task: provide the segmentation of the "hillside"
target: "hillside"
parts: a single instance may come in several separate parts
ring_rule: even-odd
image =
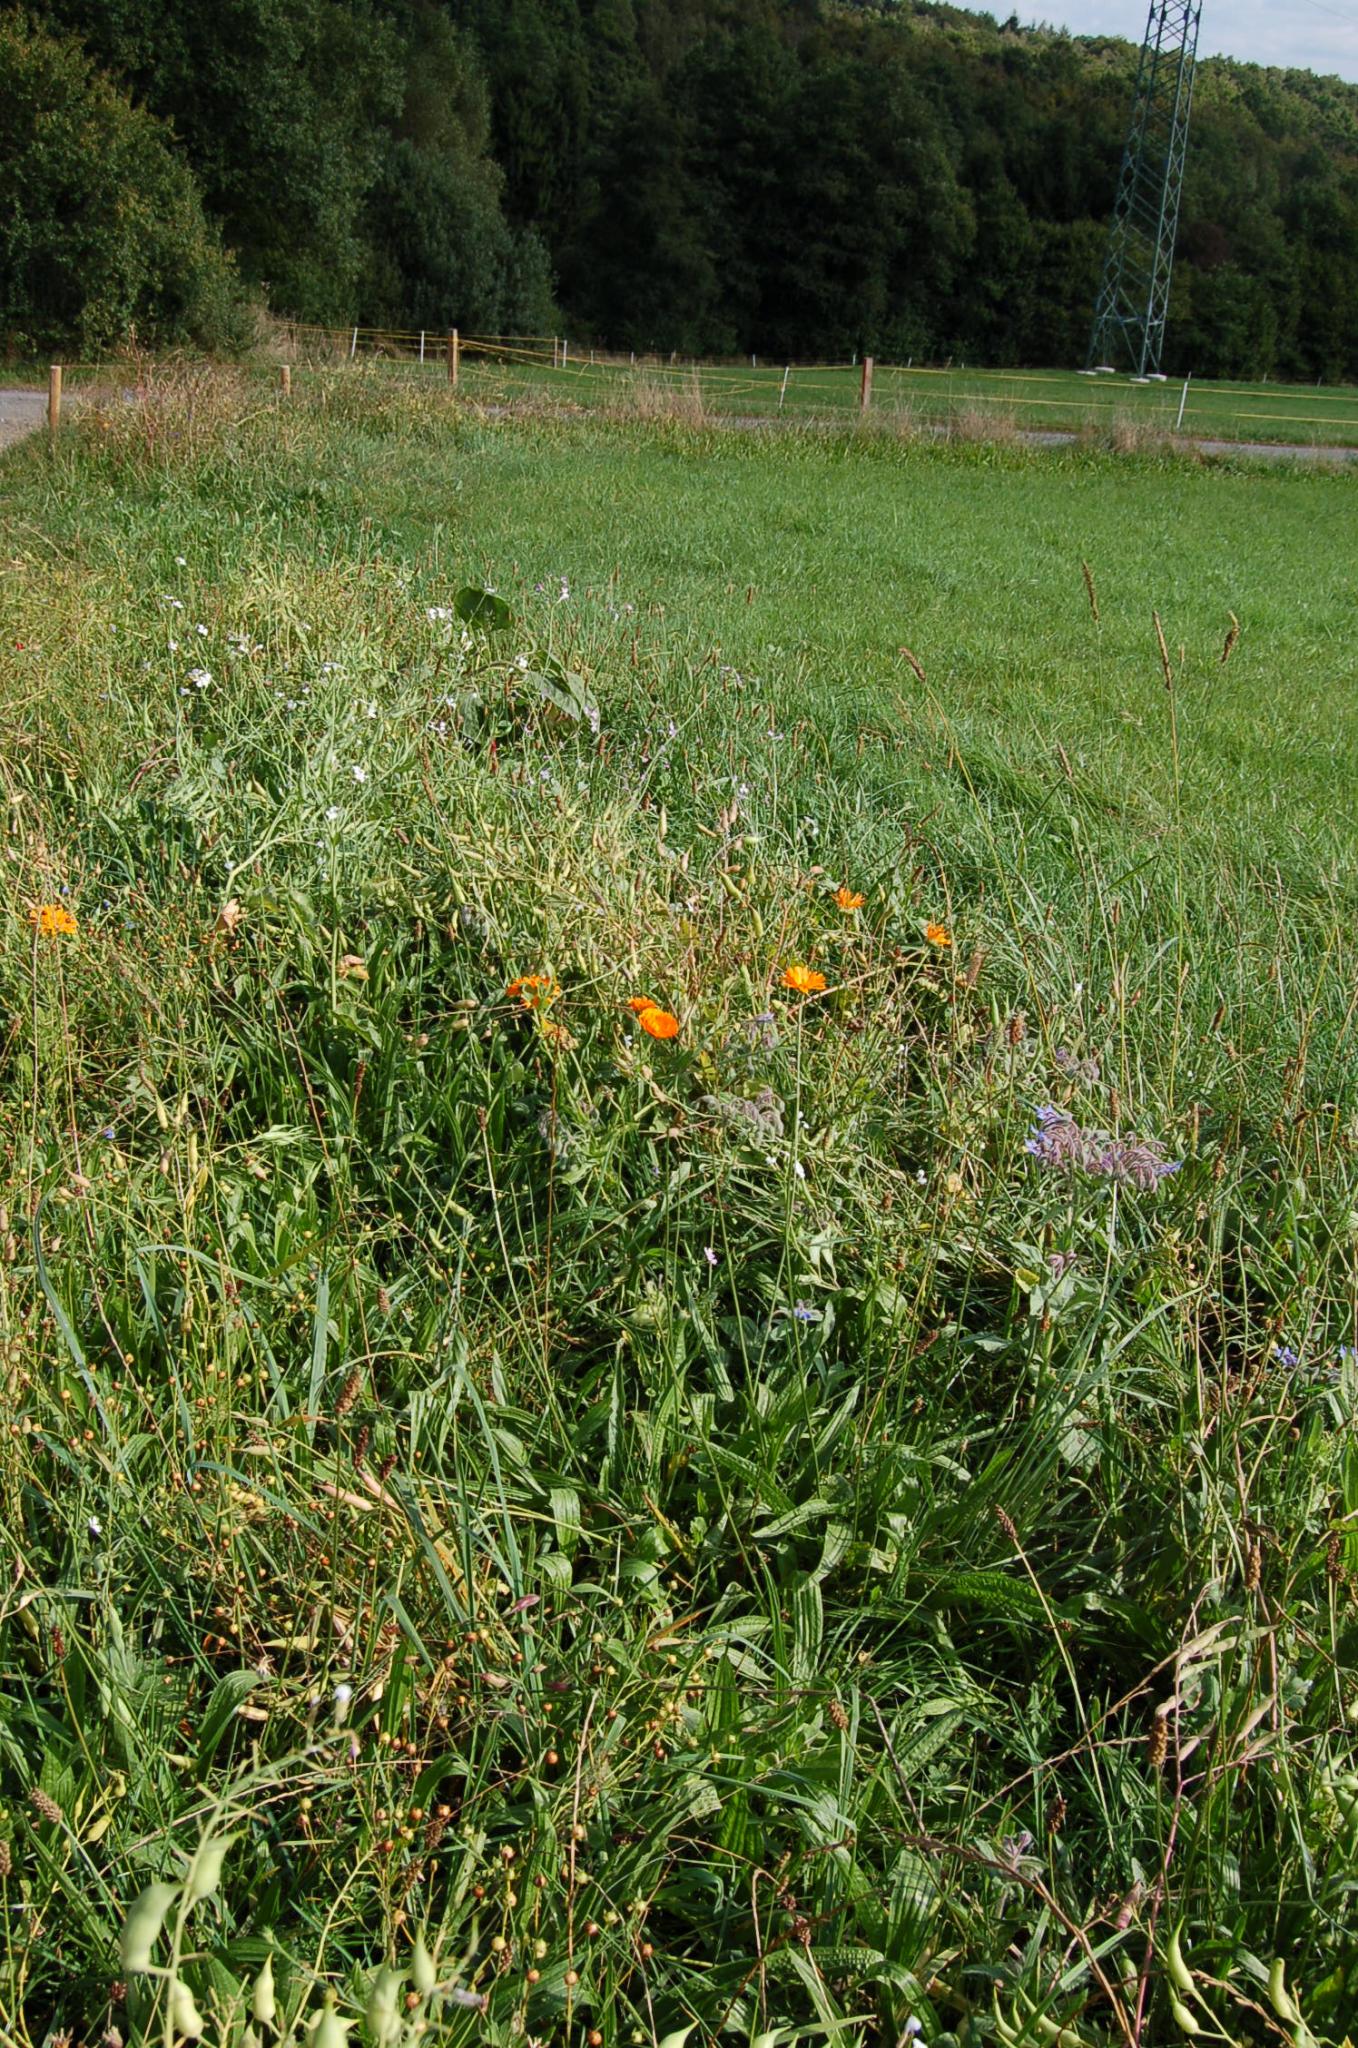
[[[79,43],[110,83],[167,124],[167,147],[187,165],[247,287],[298,318],[523,332],[564,324],[577,336],[628,347],[825,359],[867,348],[882,358],[1064,364],[1082,359],[1134,78],[1136,48],[927,4],[847,5],[825,0],[300,0],[284,12],[263,0],[204,10],[195,0],[47,0],[29,18]],[[1358,377],[1358,86],[1212,58],[1201,64],[1166,366],[1207,376]],[[0,328],[46,334],[70,316],[59,307],[18,318],[42,259],[42,223],[0,240]]]

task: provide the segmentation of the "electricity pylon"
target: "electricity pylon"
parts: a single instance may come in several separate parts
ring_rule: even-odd
[[[1096,304],[1087,367],[1128,366],[1141,378],[1159,373],[1187,145],[1201,0],[1152,0],[1139,63],[1132,115],[1123,155],[1100,292]]]

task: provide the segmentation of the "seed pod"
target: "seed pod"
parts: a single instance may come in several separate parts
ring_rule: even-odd
[[[384,1964],[374,1977],[365,2010],[366,2023],[378,2048],[393,2048],[402,2033],[401,1996],[406,1974]]]
[[[175,1977],[170,1984],[169,2012],[172,2027],[177,2037],[195,2041],[201,2039],[205,2031],[205,2023],[198,2011],[191,1992],[181,1979]]]
[[[349,2023],[341,2019],[332,2006],[327,2005],[317,2019],[311,2033],[311,2048],[347,2048],[347,2036]]]
[[[1170,1994],[1170,2007],[1172,2016],[1182,2032],[1188,2036],[1197,2036],[1201,2030],[1200,2025],[1194,2014],[1185,2006],[1175,1994]]]
[[[1172,1932],[1166,1950],[1166,1971],[1171,1983],[1176,1991],[1185,1996],[1193,1996],[1195,1991],[1194,1979],[1183,1958],[1180,1945],[1181,1927],[1176,1926]]]
[[[273,1957],[271,1952],[266,1958],[254,1984],[251,2001],[251,2017],[262,2024],[275,2025],[277,2007],[276,2002],[273,1971]]]
[[[219,1884],[225,1854],[236,1838],[235,1836],[208,1837],[201,1841],[190,1865],[186,1881],[186,1901],[191,1905],[211,1895]]]
[[[435,1966],[428,1952],[422,1933],[416,1936],[411,1962],[411,1976],[414,1987],[421,1997],[427,1997],[433,1990],[437,1981]]]
[[[154,1881],[146,1887],[128,1910],[120,1936],[120,1959],[123,1970],[129,1974],[144,1972],[151,1967],[151,1954],[169,1909],[179,1892],[179,1886]]]
[[[1278,2018],[1294,2026],[1301,2021],[1302,2015],[1285,1984],[1285,1963],[1283,1957],[1273,1958],[1270,1966],[1267,1984],[1268,1997]]]

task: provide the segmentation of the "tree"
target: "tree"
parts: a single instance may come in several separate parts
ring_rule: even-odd
[[[175,154],[168,129],[99,74],[73,38],[52,36],[11,14],[0,18],[0,130],[5,146],[5,177],[0,209],[0,329],[13,347],[74,347],[92,356],[136,334],[149,343],[223,345],[242,335],[242,316],[237,281],[214,228],[208,224],[192,174]]]

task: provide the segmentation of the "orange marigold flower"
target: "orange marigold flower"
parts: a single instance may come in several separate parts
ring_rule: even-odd
[[[782,978],[782,985],[804,995],[808,995],[825,990],[827,985],[824,975],[804,965],[793,963],[787,967]]]
[[[72,912],[59,902],[35,906],[30,912],[30,921],[42,936],[74,936],[78,929],[77,921]]]
[[[847,886],[842,886],[836,891],[834,899],[839,908],[846,912],[856,911],[863,906],[865,899],[861,893],[851,891]]]
[[[507,986],[506,995],[517,1000],[526,1008],[543,1010],[555,999],[560,991],[550,974],[531,974],[514,980]]]
[[[634,1014],[639,1015],[646,1010],[659,1007],[655,1002],[653,998],[640,996],[629,997],[627,1006]]]
[[[925,930],[925,938],[931,944],[941,948],[950,948],[953,942],[952,937],[946,926],[938,922],[931,920],[926,923]]]
[[[638,1012],[638,1022],[641,1029],[653,1038],[664,1040],[672,1039],[678,1035],[680,1028],[679,1020],[671,1013],[653,1004],[641,1008]]]

